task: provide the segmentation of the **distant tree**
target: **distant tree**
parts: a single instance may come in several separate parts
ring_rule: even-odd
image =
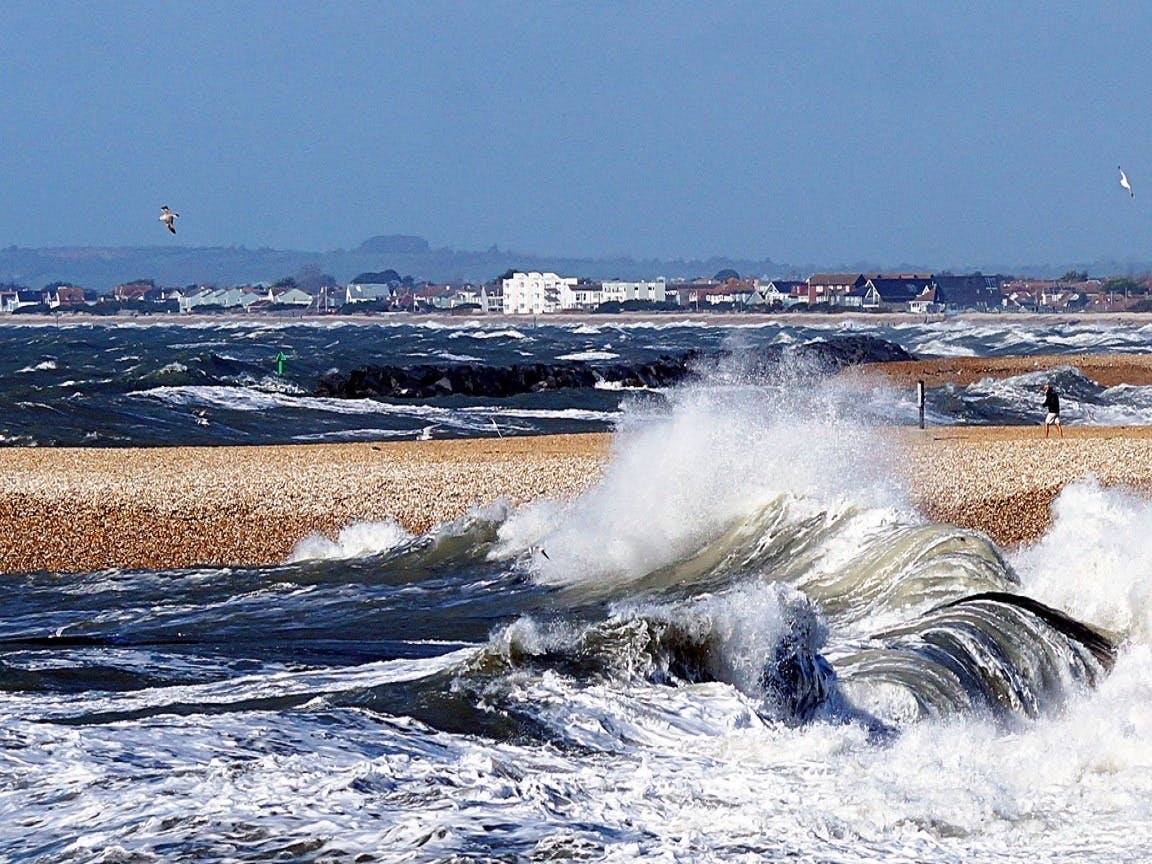
[[[86,312],[90,314],[101,316],[114,316],[121,310],[121,304],[113,299],[107,297],[102,299],[92,306],[86,308]]]
[[[299,288],[313,295],[319,294],[322,288],[334,286],[338,284],[334,276],[322,272],[318,264],[305,264],[296,275],[296,283]]]
[[[733,269],[726,268],[721,270],[714,275],[714,281],[721,282],[725,282],[731,279],[739,280],[740,278],[739,274]]]
[[[297,288],[297,283],[294,277],[288,276],[281,279],[273,283],[272,288]]]
[[[366,272],[359,274],[350,281],[355,284],[385,284],[392,285],[399,284],[401,280],[400,274],[391,268],[381,272]]]
[[[393,255],[398,254],[407,255],[427,253],[430,249],[428,242],[424,238],[410,235],[377,235],[368,239],[361,244],[358,251],[367,254]]]
[[[1088,281],[1089,275],[1088,271],[1078,271],[1073,268],[1062,275],[1058,281],[1063,282],[1071,282],[1071,283]]]
[[[670,301],[659,302],[648,300],[635,300],[626,300],[618,304],[621,311],[675,311],[679,309],[678,305]]]

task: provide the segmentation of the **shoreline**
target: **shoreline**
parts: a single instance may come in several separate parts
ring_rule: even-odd
[[[492,325],[529,326],[575,324],[628,324],[714,326],[762,325],[771,323],[834,327],[845,322],[882,325],[939,324],[960,321],[978,323],[1068,324],[1073,323],[1152,324],[1152,312],[1066,312],[1058,313],[969,311],[953,313],[918,314],[902,312],[783,313],[685,310],[672,312],[641,312],[595,313],[590,311],[545,313],[536,316],[498,313],[461,314],[392,312],[369,314],[319,314],[227,313],[208,315],[195,313],[118,315],[96,315],[80,313],[0,315],[0,326],[60,326],[66,324],[156,326],[219,324],[295,325],[346,324],[369,326],[433,323],[443,326]]]
[[[0,573],[81,572],[109,569],[270,566],[283,563],[297,542],[316,533],[333,540],[349,524],[392,519],[414,535],[500,500],[516,505],[544,498],[569,499],[599,479],[613,449],[611,432],[569,435],[424,441],[248,446],[99,449],[0,448]],[[1094,475],[1102,485],[1122,487],[1140,495],[1152,495],[1152,427],[1065,427],[1065,438],[1044,439],[1041,427],[952,427],[877,429],[892,442],[893,472],[913,505],[929,519],[984,532],[1004,548],[1036,540],[1048,528],[1050,504],[1067,484]]]
[[[0,573],[81,572],[109,569],[271,566],[283,563],[298,542],[316,534],[334,541],[342,529],[357,523],[392,520],[414,535],[460,518],[475,508],[505,501],[514,506],[545,498],[563,500],[579,494],[598,480],[610,458],[615,434],[606,433],[441,440],[242,446],[119,448],[0,448]],[[903,488],[908,501],[928,519],[983,532],[1004,548],[1038,540],[1049,525],[1051,503],[1066,485],[1086,477],[1152,497],[1152,426],[1065,426],[1065,438],[1044,439],[1040,425],[1025,426],[878,427],[888,474]],[[1074,365],[1102,384],[1152,384],[1152,355],[1046,355],[1029,357],[943,358],[853,367],[839,373],[902,387],[922,378],[932,386]]]
[[[265,566],[283,563],[296,542],[317,533],[334,539],[341,529],[358,522],[394,520],[414,535],[502,499],[514,505],[546,497],[571,497],[597,478],[607,456],[609,434],[401,442],[108,449],[70,448],[0,448],[0,573],[41,571],[76,572],[118,567],[164,569],[203,566]]]
[[[913,505],[928,519],[983,532],[1003,548],[1009,549],[1040,540],[1051,523],[1051,504],[1068,484],[1094,478],[1101,486],[1123,489],[1132,494],[1152,499],[1152,426],[1065,426],[1062,439],[1056,431],[1046,440],[1041,424],[1029,426],[975,426],[903,427],[897,430],[897,451],[905,455],[897,471]]]
[[[1045,372],[1064,367],[1074,367],[1101,386],[1110,387],[1125,384],[1136,386],[1152,386],[1152,354],[1119,353],[1115,354],[1051,354],[1024,356],[982,357],[960,356],[862,364],[844,369],[838,374],[855,380],[882,377],[889,383],[901,387],[913,387],[917,380],[923,380],[928,388],[946,385],[966,386],[983,379],[1013,377],[1038,372]]]

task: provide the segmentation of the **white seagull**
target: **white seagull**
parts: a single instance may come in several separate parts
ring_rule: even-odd
[[[1118,165],[1118,170],[1120,174],[1120,185],[1129,192],[1131,197],[1134,197],[1134,193],[1124,171]]]
[[[161,214],[158,220],[164,222],[171,233],[175,234],[176,230],[174,226],[174,219],[180,215],[171,211],[167,205],[161,206]]]

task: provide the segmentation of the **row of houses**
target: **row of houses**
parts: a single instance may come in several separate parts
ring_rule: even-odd
[[[1072,280],[1020,280],[1001,275],[905,273],[816,273],[804,280],[752,279],[634,282],[609,281],[592,283],[550,273],[516,273],[502,281],[502,290],[487,311],[522,314],[593,310],[611,302],[641,301],[678,309],[728,309],[761,311],[797,309],[932,314],[962,310],[985,311],[1117,311],[1148,306],[1149,281],[1092,279],[1085,276]]]
[[[73,286],[52,286],[42,289],[14,289],[0,290],[0,313],[13,313],[21,309],[33,307],[65,308],[78,308],[98,302],[100,296],[95,292]]]
[[[244,286],[217,288],[209,286],[194,286],[186,288],[159,288],[149,281],[127,283],[116,286],[110,295],[101,295],[93,291],[69,285],[53,285],[40,289],[20,289],[0,290],[0,313],[13,313],[30,308],[60,311],[75,310],[108,302],[130,306],[137,305],[163,307],[180,312],[207,311],[211,309],[240,309],[247,311],[276,308],[309,308],[317,302],[311,294],[294,287]]]
[[[905,311],[921,313],[960,309],[999,309],[1001,277],[979,274],[960,276],[911,273],[900,274],[862,273],[816,273],[806,280],[754,279],[699,280],[688,282],[668,282],[662,279],[649,282],[608,281],[592,283],[550,273],[518,272],[503,279],[500,307],[488,309],[509,314],[543,314],[556,312],[592,310],[611,302],[639,301],[696,309],[712,307],[759,309],[786,309],[802,304],[810,308],[825,307],[865,311]]]
[[[488,284],[440,285],[427,283],[354,281],[343,287],[322,287],[315,295],[292,285],[196,286],[163,289],[146,280],[117,285],[109,297],[71,285],[57,284],[41,289],[0,289],[0,314],[33,307],[60,310],[76,309],[109,301],[131,308],[144,307],[179,313],[287,311],[457,311],[503,314],[532,315],[628,308],[761,311],[799,309],[838,311],[899,311],[926,314],[958,310],[997,311],[1113,311],[1130,307],[1148,294],[1148,285],[1129,280],[1121,297],[1114,289],[1116,280],[1032,281],[978,273],[963,275],[915,273],[816,273],[804,280],[741,278],[685,280],[587,280],[546,272],[513,272]]]

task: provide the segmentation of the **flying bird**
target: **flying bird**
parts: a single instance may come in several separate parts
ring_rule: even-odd
[[[171,233],[175,234],[176,230],[174,226],[174,219],[180,215],[171,211],[167,205],[161,206],[161,214],[158,220],[164,222]]]
[[[1131,197],[1134,197],[1134,192],[1124,171],[1118,165],[1118,170],[1120,174],[1120,185],[1129,192]]]

